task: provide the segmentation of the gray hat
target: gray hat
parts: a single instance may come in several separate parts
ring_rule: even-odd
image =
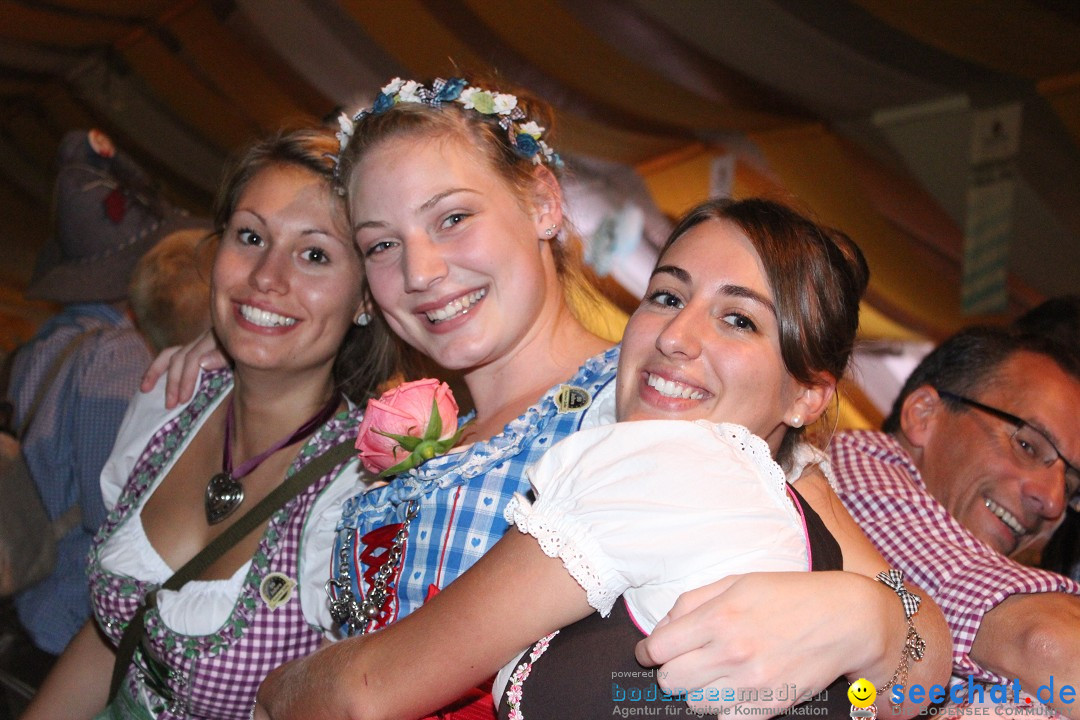
[[[68,132],[61,142],[58,154],[58,173],[55,189],[55,230],[39,254],[26,297],[64,303],[117,301],[126,298],[132,272],[139,258],[160,239],[178,230],[190,228],[204,228],[210,233],[211,225],[208,219],[194,217],[168,204],[160,195],[146,174],[129,156],[118,149],[111,157],[103,157],[91,147],[86,130]]]

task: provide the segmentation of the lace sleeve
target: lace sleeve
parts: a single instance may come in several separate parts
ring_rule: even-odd
[[[787,481],[793,484],[797,482],[809,466],[817,466],[826,479],[830,487],[836,492],[838,487],[832,465],[827,453],[808,443],[800,442],[794,449],[791,461],[791,468],[787,475]]]
[[[561,558],[568,572],[581,585],[591,606],[606,615],[616,599],[630,588],[662,584],[699,574],[703,567],[716,567],[741,557],[755,569],[806,569],[805,538],[799,516],[788,500],[782,471],[771,459],[767,444],[740,426],[674,421],[644,421],[615,424],[581,431],[554,446],[528,472],[537,500],[516,497],[507,507],[506,518],[522,532],[535,537],[546,555]]]

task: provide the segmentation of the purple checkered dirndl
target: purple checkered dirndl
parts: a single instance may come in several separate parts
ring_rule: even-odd
[[[144,647],[137,651],[126,680],[126,690],[136,698],[144,697],[157,718],[248,718],[259,683],[275,667],[316,650],[323,634],[309,625],[302,612],[299,592],[294,591],[289,600],[272,611],[259,595],[260,583],[268,574],[278,572],[296,581],[303,523],[321,491],[337,475],[338,467],[281,508],[270,520],[228,620],[216,633],[199,636],[182,635],[165,626],[156,607],[147,611]],[[178,416],[160,429],[154,436],[137,463],[116,506],[96,538],[90,559],[91,592],[96,620],[115,645],[144,594],[157,585],[104,571],[98,553],[119,525],[130,517],[140,498],[169,461],[203,412],[231,385],[226,371],[206,375],[193,402]],[[360,410],[338,414],[315,432],[291,466],[290,474],[349,434],[355,434],[359,422]],[[164,670],[165,692],[147,669]],[[146,660],[147,651],[161,663]]]

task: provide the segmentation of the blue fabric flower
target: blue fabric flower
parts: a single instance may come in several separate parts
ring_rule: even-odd
[[[384,93],[380,93],[376,98],[372,110],[372,114],[378,114],[386,111],[394,105],[394,98]]]
[[[442,102],[450,102],[457,99],[466,85],[465,79],[461,78],[449,78],[436,96],[436,100]]]
[[[532,135],[525,133],[518,133],[515,138],[514,143],[517,150],[520,154],[527,158],[535,156],[540,149],[538,142]]]

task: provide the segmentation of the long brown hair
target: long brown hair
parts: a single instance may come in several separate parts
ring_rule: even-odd
[[[869,281],[869,270],[861,250],[845,233],[816,223],[788,206],[761,198],[735,200],[723,198],[708,201],[691,210],[672,231],[659,257],[692,228],[708,221],[728,222],[739,228],[752,243],[761,259],[775,301],[781,356],[790,375],[803,385],[819,383],[821,373],[826,373],[838,382],[847,367],[858,326],[859,304]],[[804,428],[789,428],[778,452],[781,461],[789,455]]]
[[[216,198],[213,214],[215,233],[219,236],[223,233],[243,193],[254,178],[266,168],[284,166],[302,168],[325,181],[327,191],[340,205],[344,214],[344,203],[336,191],[334,158],[339,144],[331,131],[316,126],[282,130],[249,146],[231,162],[227,168]],[[385,323],[373,322],[365,327],[351,326],[338,350],[333,367],[334,385],[354,401],[360,402],[377,393],[378,387],[398,374],[400,362],[396,342]],[[346,238],[350,247],[355,252],[351,238]]]

